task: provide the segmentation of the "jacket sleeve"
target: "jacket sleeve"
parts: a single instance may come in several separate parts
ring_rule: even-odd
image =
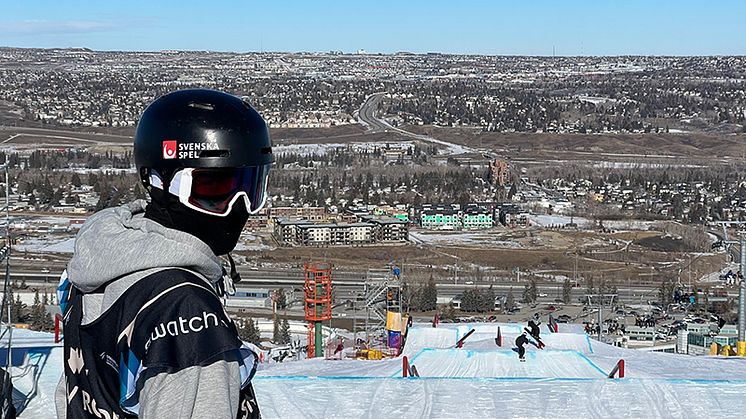
[[[238,409],[241,380],[238,361],[218,361],[206,366],[194,366],[172,373],[161,373],[147,379],[140,392],[140,418],[148,419],[153,418],[170,418],[177,419],[200,418],[231,419],[236,418]]]

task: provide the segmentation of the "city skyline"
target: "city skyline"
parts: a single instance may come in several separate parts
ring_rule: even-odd
[[[590,55],[746,55],[746,45],[739,41],[746,37],[746,30],[739,20],[746,10],[746,4],[733,1],[718,2],[717,8],[703,1],[656,2],[629,1],[622,4],[599,4],[587,1],[550,2],[538,1],[528,4],[476,1],[455,5],[442,1],[412,1],[402,4],[387,0],[359,8],[345,7],[327,0],[311,4],[288,1],[265,3],[253,2],[212,4],[207,7],[199,3],[166,1],[155,4],[139,0],[122,4],[90,4],[77,0],[63,3],[41,0],[31,7],[21,2],[6,4],[0,23],[0,46],[51,48],[83,47],[98,50],[144,51],[174,50],[318,52],[329,51],[383,53],[407,52],[418,53],[436,52],[460,54],[565,56]]]

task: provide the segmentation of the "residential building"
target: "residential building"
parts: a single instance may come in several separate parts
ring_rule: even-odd
[[[375,238],[377,242],[389,243],[392,242],[408,242],[408,222],[397,218],[384,216],[377,217],[373,216],[366,216],[362,218],[363,221],[372,223],[376,226],[375,233]]]
[[[440,205],[434,206],[427,204],[420,209],[419,215],[420,227],[428,229],[453,230],[460,230],[462,227],[462,212],[459,205],[455,204],[447,205]]]
[[[269,218],[290,218],[305,219],[313,221],[321,221],[325,219],[326,213],[324,207],[272,207],[269,211]]]
[[[470,205],[464,210],[462,220],[463,229],[468,230],[492,228],[494,226],[493,211],[483,206],[472,206]]]
[[[352,223],[338,222],[315,223],[309,220],[295,220],[280,218],[275,220],[274,237],[281,246],[329,246],[346,245],[350,246],[365,245],[380,243],[403,243],[408,241],[408,223],[391,217],[377,217],[369,215],[364,217],[361,221]]]

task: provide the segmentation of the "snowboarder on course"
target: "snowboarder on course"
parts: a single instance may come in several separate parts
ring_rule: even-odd
[[[527,336],[527,332],[524,331],[523,333],[516,338],[515,343],[518,349],[519,359],[521,362],[525,362],[525,347],[523,347],[529,343],[529,341]]]
[[[544,346],[543,342],[541,342],[540,337],[540,329],[538,324],[533,320],[529,320],[528,323],[528,332],[537,342],[537,344],[540,349]]]
[[[528,323],[529,332],[533,337],[538,338],[540,337],[540,329],[538,324],[533,320],[529,320]]]
[[[264,119],[244,100],[226,93],[202,88],[174,92],[158,98],[146,108],[139,121],[134,142],[134,155],[138,176],[150,197],[149,202],[142,200],[100,211],[89,218],[76,236],[74,254],[60,280],[58,296],[64,319],[64,376],[55,395],[58,418],[259,418],[259,413],[251,382],[258,360],[256,353],[239,339],[236,326],[225,311],[220,298],[233,289],[233,280],[239,279],[229,253],[235,246],[250,214],[256,214],[265,203],[268,172],[273,159],[270,138]],[[220,255],[228,255],[231,269],[224,268]]]

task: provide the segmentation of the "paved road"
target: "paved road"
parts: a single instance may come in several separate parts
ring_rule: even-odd
[[[385,94],[386,93],[375,93],[366,100],[358,111],[358,120],[362,123],[368,126],[371,131],[376,132],[395,132],[410,138],[438,145],[445,148],[445,155],[459,155],[467,153],[474,153],[486,156],[493,156],[492,152],[488,150],[478,150],[468,147],[440,140],[424,135],[417,134],[392,126],[385,121],[378,118],[379,105]]]
[[[55,145],[69,147],[72,143],[76,143],[112,145],[132,145],[132,137],[124,136],[113,134],[107,134],[84,132],[79,132],[42,128],[24,127],[0,126],[0,143],[7,144],[12,144],[35,145],[31,143],[21,141],[25,137],[32,137],[45,139],[45,145]]]
[[[256,271],[243,267],[238,268],[243,279],[236,288],[255,289],[294,288],[300,292],[304,282],[302,272],[274,271]],[[506,295],[511,289],[517,301],[521,299],[523,290],[526,283],[501,280],[474,283],[459,281],[458,283],[446,282],[440,282],[436,284],[439,296],[444,297],[454,297],[474,287],[485,289],[491,286],[498,295]],[[33,287],[45,286],[50,287],[57,285],[62,267],[53,267],[47,272],[28,267],[17,267],[11,271],[11,278],[19,282],[25,280],[28,286]],[[344,299],[364,291],[364,272],[335,272],[333,280],[336,294]],[[622,302],[638,304],[657,299],[658,288],[652,284],[634,284],[630,286],[618,284],[618,297]],[[538,283],[538,293],[547,295],[539,298],[539,302],[550,303],[562,298],[562,283]],[[585,287],[579,287],[572,290],[572,302],[578,302],[585,294]]]
[[[384,132],[391,128],[388,124],[378,118],[377,115],[380,103],[386,93],[377,93],[368,97],[361,107],[358,112],[358,120],[365,125],[373,132]]]

